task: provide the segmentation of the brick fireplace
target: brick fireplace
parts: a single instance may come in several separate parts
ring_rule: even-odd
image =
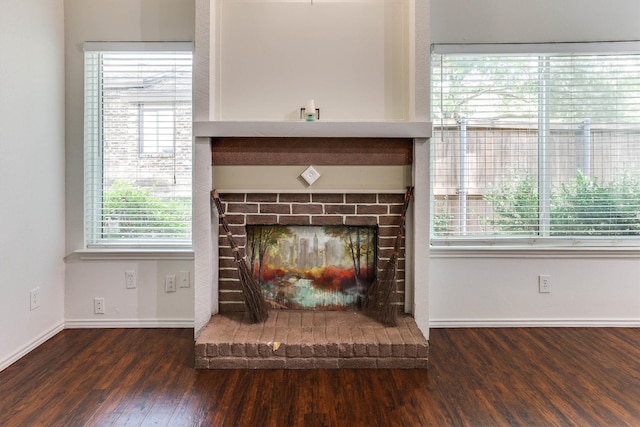
[[[246,136],[253,130],[199,130],[196,122],[196,132],[217,135],[207,139],[210,157],[210,189],[217,188],[227,213],[225,217],[237,243],[244,249],[245,226],[265,224],[294,225],[357,225],[376,226],[378,231],[377,250],[379,269],[384,267],[392,251],[398,230],[406,186],[411,185],[415,175],[414,158],[416,152],[414,130],[397,132],[380,132],[375,124],[353,136],[324,135],[328,122],[314,129],[315,124],[291,135],[276,131],[277,136]],[[416,241],[414,220],[408,221],[409,234],[399,256],[398,271],[398,291],[393,302],[399,313],[398,327],[388,328],[354,310],[340,312],[271,310],[269,318],[264,324],[249,324],[244,309],[240,284],[228,242],[218,228],[216,211],[210,211],[212,231],[212,310],[214,314],[200,331],[196,344],[196,366],[200,368],[426,368],[428,360],[428,343],[415,318],[415,299],[422,291],[416,292],[416,272],[423,268],[407,257],[407,247],[415,257]],[[311,164],[322,176],[313,186],[302,182],[299,176]],[[424,207],[425,199],[418,199],[418,203]],[[294,128],[302,123],[293,122]],[[312,135],[305,134],[311,128]]]
[[[226,207],[226,219],[230,229],[234,232],[236,242],[241,245],[245,244],[244,238],[245,226],[250,225],[316,225],[329,226],[340,225],[363,226],[378,226],[377,248],[378,268],[382,268],[391,255],[397,235],[404,194],[390,193],[323,193],[319,194],[307,193],[221,193],[220,197]],[[241,288],[236,270],[237,266],[230,246],[224,234],[220,233],[218,244],[219,249],[218,272],[220,313],[228,313],[244,311],[244,305]],[[399,258],[398,281],[398,291],[393,302],[400,312],[404,312],[405,298],[405,265],[404,246],[402,246]]]

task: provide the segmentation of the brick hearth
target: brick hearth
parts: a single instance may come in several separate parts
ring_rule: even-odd
[[[428,343],[410,315],[398,315],[398,327],[386,327],[358,312],[306,311],[272,310],[266,323],[248,324],[245,313],[228,313],[214,315],[196,341],[196,367],[202,369],[326,369],[349,368],[392,368],[407,369],[428,367]]]

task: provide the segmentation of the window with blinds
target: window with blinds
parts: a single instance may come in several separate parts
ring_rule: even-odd
[[[87,247],[108,247],[117,246],[138,247],[191,246],[192,190],[192,48],[188,43],[137,44],[117,43],[87,43],[85,47],[85,235]]]
[[[494,53],[488,45],[475,49],[468,46],[434,46],[432,57],[432,118],[434,125],[431,162],[432,172],[432,244],[490,244],[514,242],[602,245],[638,244],[640,234],[640,46],[621,47],[611,43],[604,47],[600,44],[497,46]],[[592,53],[603,48],[617,53]],[[577,53],[564,53],[557,50],[581,51]]]

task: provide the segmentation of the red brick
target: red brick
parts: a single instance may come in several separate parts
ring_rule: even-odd
[[[343,225],[343,217],[341,216],[312,216],[311,221],[312,225],[322,225],[320,226],[329,225]]]
[[[345,217],[345,225],[370,226],[374,226],[377,225],[377,218],[370,216],[362,216],[349,216]]]
[[[416,345],[417,353],[417,357],[420,358],[426,358],[428,357],[429,349],[428,344],[425,343],[421,344],[420,343]]]
[[[387,205],[357,205],[357,209],[356,211],[358,215],[386,215],[388,210]]]
[[[255,203],[230,203],[228,205],[227,212],[234,213],[257,213],[258,211],[259,205]]]
[[[339,368],[338,359],[336,358],[317,358],[315,359],[316,369],[335,369]]]
[[[206,354],[207,348],[207,344],[205,343],[200,343],[202,344],[196,343],[195,348],[195,356],[198,357],[204,357]]]
[[[260,214],[291,214],[291,206],[288,204],[260,204]]]
[[[247,217],[243,214],[231,214],[227,213],[225,216],[226,223],[230,226],[233,225],[244,225],[245,223],[245,217]]]
[[[279,201],[282,203],[307,203],[311,201],[311,195],[304,193],[280,193],[279,196]]]
[[[278,198],[278,195],[274,193],[248,193],[246,196],[246,201],[249,202],[277,202]]]
[[[200,357],[196,357],[195,362],[195,368],[198,369],[209,369],[209,360],[208,358]]]
[[[310,225],[310,217],[306,216],[284,216],[284,215],[279,217],[279,223],[282,225]]]
[[[378,194],[355,193],[357,194],[346,194],[346,203],[377,203]]]
[[[218,349],[218,356],[221,357],[226,357],[231,356],[231,347],[230,343],[226,342],[228,343],[219,343],[217,347]]]
[[[245,344],[241,337],[237,338],[243,341],[237,342],[235,342],[231,344],[231,355],[235,357],[242,357],[246,356],[245,348]]]
[[[220,195],[219,193],[220,200],[224,202],[241,202],[245,201],[245,195],[242,193],[221,193]]]
[[[300,346],[300,357],[305,358],[309,358],[314,356],[314,344],[302,343]]]
[[[287,358],[285,363],[287,369],[316,369],[316,364],[315,359],[311,358]]]
[[[325,213],[330,215],[331,214],[342,214],[353,215],[356,213],[356,209],[355,205],[349,204],[350,205],[342,204],[326,204],[325,207]]]
[[[319,193],[320,194],[312,194],[312,201],[315,203],[344,203],[345,198],[344,194]]]
[[[326,353],[327,357],[335,357],[335,358],[339,357],[339,353],[340,353],[338,344],[334,342],[330,342],[326,344]]]
[[[292,214],[323,214],[323,205],[319,204],[293,204],[291,211]]]
[[[245,307],[244,302],[220,302],[219,309],[220,313],[228,313],[243,312],[245,311]]]
[[[221,279],[238,279],[238,272],[237,268],[233,268],[235,269],[219,269],[219,272],[218,277]]]
[[[209,369],[244,369],[248,368],[248,363],[246,358],[214,358],[209,361]]]
[[[230,291],[226,292],[220,292],[219,297],[219,301],[223,302],[230,301],[238,301],[242,300],[243,296],[242,297],[242,292],[233,291]]]
[[[271,345],[267,343],[259,343],[258,346],[258,353],[260,357],[267,357],[272,356],[273,352],[273,350],[272,345]]]
[[[381,225],[395,226],[399,226],[401,221],[401,217],[398,215],[380,215],[378,218],[378,224]]]
[[[208,343],[206,347],[206,352],[205,356],[210,357],[218,357],[218,345],[214,343]]]
[[[378,199],[379,203],[400,204],[404,204],[405,194],[394,194],[382,193],[378,195]]]
[[[240,291],[244,290],[238,279],[234,280],[223,280],[219,281],[219,290],[222,291]]]
[[[286,360],[283,358],[253,358],[247,360],[247,369],[284,369],[286,366]]]
[[[277,215],[246,215],[246,221],[247,225],[271,225],[278,224],[278,219]]]
[[[363,357],[359,358],[338,359],[338,364],[340,368],[347,369],[372,369],[377,367],[377,362],[375,358],[370,358]]]
[[[389,205],[389,214],[394,214],[401,215],[403,207],[402,205]]]
[[[414,369],[416,366],[416,359],[412,358],[377,358],[377,367],[381,369]]]
[[[353,348],[353,344],[351,343],[342,343],[338,344],[339,357],[353,357],[354,353]]]

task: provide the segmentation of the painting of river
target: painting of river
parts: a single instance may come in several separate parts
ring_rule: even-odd
[[[247,257],[255,278],[259,282],[265,298],[272,308],[281,309],[314,310],[337,310],[358,309],[367,290],[375,278],[375,267],[377,240],[377,228],[360,226],[303,226],[257,225],[247,227]]]

